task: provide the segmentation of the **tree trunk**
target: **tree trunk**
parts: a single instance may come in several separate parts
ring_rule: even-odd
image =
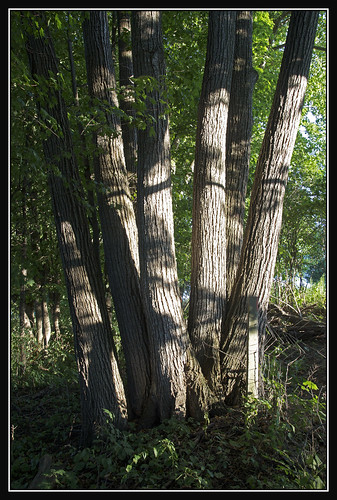
[[[206,60],[203,82],[199,106],[194,173],[193,198],[192,257],[190,304],[188,326],[189,336],[205,377],[214,390],[220,378],[219,347],[223,311],[225,303],[225,285],[226,267],[225,238],[226,227],[225,212],[225,180],[226,134],[234,49],[236,12],[231,11],[211,11],[209,15],[209,24]]]
[[[237,11],[234,59],[232,78],[226,141],[226,183],[225,198],[226,238],[226,300],[228,304],[235,279],[240,257],[243,239],[243,231],[245,211],[245,204],[250,155],[250,145],[252,129],[252,101],[254,85],[258,76],[257,72],[252,67],[252,44],[253,24],[252,13],[248,11]]]
[[[279,77],[269,118],[257,165],[252,192],[248,219],[237,277],[233,290],[229,308],[224,327],[224,338],[222,366],[225,394],[229,403],[235,402],[239,397],[245,377],[245,347],[247,339],[247,296],[253,295],[259,298],[259,341],[263,343],[266,313],[274,271],[281,225],[283,202],[289,166],[300,120],[309,71],[319,11],[294,11],[292,13]]]
[[[26,369],[27,360],[26,349],[27,322],[27,317],[25,309],[25,303],[26,287],[25,283],[27,274],[27,270],[23,268],[21,269],[20,278],[21,282],[20,287],[19,312],[20,341],[19,361],[19,365],[18,371],[19,375],[23,375]]]
[[[95,156],[95,177],[100,186],[97,193],[103,238],[107,272],[120,332],[126,364],[128,389],[129,418],[140,418],[147,396],[150,383],[150,368],[148,351],[146,326],[140,294],[139,279],[138,235],[136,221],[130,194],[123,150],[120,120],[114,110],[118,105],[114,72],[109,36],[108,22],[106,12],[102,11],[91,11],[89,17],[83,24],[88,82],[90,95],[101,103],[105,113],[106,121],[110,128],[109,135],[97,134],[95,140],[100,152]]]
[[[29,333],[31,337],[34,337],[34,328],[35,324],[34,311],[34,301],[32,297],[27,297],[26,295],[25,306],[25,313],[27,317],[27,328],[29,329]]]
[[[42,313],[42,304],[41,302],[38,298],[35,302],[35,306],[36,326],[36,337],[39,344],[42,344],[43,340],[43,332]]]
[[[145,106],[148,120],[146,129],[138,131],[138,176],[137,207],[139,238],[140,272],[141,291],[146,310],[152,373],[150,392],[150,400],[143,414],[143,425],[150,425],[174,415],[184,416],[186,411],[186,393],[184,369],[186,353],[186,333],[179,293],[175,252],[170,168],[171,170],[168,120],[163,102],[165,68],[160,11],[132,11],[132,43],[135,77],[146,76],[150,77],[151,88],[147,90]]]
[[[20,256],[21,260],[20,279],[19,308],[19,323],[20,343],[20,347],[18,365],[18,374],[23,375],[25,371],[27,362],[26,347],[26,327],[27,325],[25,307],[26,298],[27,262],[27,198],[26,191],[27,179],[24,174],[21,186],[22,198],[21,206],[22,226],[18,231],[21,237],[21,247]]]
[[[93,246],[94,248],[95,257],[100,266],[100,230],[97,218],[95,199],[94,185],[91,179],[92,172],[90,167],[89,156],[87,152],[87,144],[82,123],[78,120],[78,130],[81,143],[83,148],[81,152],[82,160],[84,164],[84,173],[86,181],[86,186],[87,200],[90,207],[88,216],[89,224],[91,225]],[[75,65],[73,56],[72,41],[69,26],[68,29],[67,36],[68,54],[71,74],[72,90],[75,105],[79,108],[79,99],[77,87],[77,83]]]
[[[55,335],[55,340],[59,340],[61,336],[60,321],[60,293],[56,290],[55,289],[52,293],[51,301],[52,309],[51,313],[52,317],[52,325],[53,331]]]
[[[122,88],[124,87],[120,100],[120,108],[124,111],[127,116],[135,117],[135,111],[132,105],[133,98],[130,91],[130,87],[132,83],[130,79],[133,75],[133,66],[131,46],[131,24],[129,12],[117,11],[118,23],[118,35],[119,57],[119,83]],[[134,192],[136,187],[136,178],[137,136],[137,129],[128,122],[124,117],[121,121],[125,160],[126,166],[131,183],[131,191]]]
[[[82,411],[82,445],[90,444],[95,426],[104,422],[103,408],[109,409],[114,415],[116,427],[123,427],[126,423],[126,404],[123,386],[116,361],[109,320],[105,305],[103,285],[93,252],[88,222],[82,202],[84,195],[74,154],[66,108],[61,91],[62,86],[58,74],[57,61],[47,25],[41,12],[30,12],[22,14],[23,25],[27,27],[25,34],[27,53],[32,76],[36,81],[36,99],[41,122],[48,116],[52,119],[45,122],[51,133],[43,144],[44,154],[48,167],[49,183],[53,206],[53,210],[67,289],[74,334],[75,349],[79,373]]]
[[[42,314],[42,321],[43,333],[44,347],[48,347],[49,341],[50,341],[51,331],[51,327],[48,308],[47,299],[46,301],[45,293],[42,291],[43,296],[41,304]]]

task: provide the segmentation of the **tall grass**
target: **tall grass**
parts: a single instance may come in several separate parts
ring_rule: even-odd
[[[299,312],[306,310],[314,311],[317,320],[324,320],[326,313],[326,300],[327,296],[326,285],[326,276],[323,274],[319,281],[314,283],[311,280],[310,282],[300,286],[296,286],[291,282],[280,281],[276,279],[274,282],[271,294],[271,302],[283,306],[290,306]]]

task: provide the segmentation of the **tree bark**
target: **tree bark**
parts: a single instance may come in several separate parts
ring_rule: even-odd
[[[213,390],[217,386],[220,376],[220,366],[219,347],[222,318],[225,301],[226,252],[225,245],[226,222],[225,217],[225,187],[226,135],[234,50],[236,12],[230,11],[211,11],[209,15],[209,25],[206,61],[199,107],[194,171],[193,200],[191,289],[188,325],[189,336],[205,377]]]
[[[27,319],[25,303],[26,301],[27,259],[27,215],[26,192],[27,179],[24,175],[21,188],[22,192],[22,204],[21,208],[22,212],[21,247],[21,262],[20,283],[19,306],[19,318],[20,338],[21,338],[19,355],[18,374],[23,375],[26,369],[27,360],[26,349]]]
[[[117,96],[115,90],[116,85],[109,36],[108,22],[106,12],[102,11],[91,11],[88,19],[84,21],[83,26],[89,93],[101,106],[110,129],[110,134],[97,133],[95,139],[98,150],[94,159],[96,180],[99,184],[97,192],[105,255],[106,267],[120,332],[126,364],[127,377],[129,417],[133,419],[141,416],[147,398],[150,381],[150,370],[147,333],[140,292],[139,277],[138,234],[136,220],[131,199],[124,156],[120,120],[115,111],[118,106]]]
[[[42,305],[41,300],[37,299],[35,302],[35,306],[36,326],[36,337],[39,344],[42,344],[43,340],[43,333],[42,312]]]
[[[265,320],[277,253],[279,236],[281,226],[283,202],[289,167],[300,120],[315,37],[318,17],[318,11],[293,11],[291,17],[287,38],[278,81],[270,114],[257,165],[252,192],[248,219],[238,271],[224,327],[224,340],[222,348],[225,353],[222,357],[222,372],[226,398],[229,403],[235,402],[239,397],[245,377],[245,347],[247,339],[247,296],[251,295],[259,297],[259,338],[262,345],[265,328]]]
[[[52,325],[53,331],[55,335],[55,339],[58,340],[61,338],[60,317],[61,312],[60,309],[60,295],[59,291],[55,290],[52,292],[51,301],[52,309],[51,313],[52,317]]]
[[[226,178],[225,201],[226,236],[226,302],[228,303],[234,283],[242,249],[246,194],[248,177],[250,154],[250,145],[253,121],[252,114],[252,101],[254,85],[259,74],[252,68],[252,46],[253,20],[251,11],[238,11],[236,19],[236,27],[234,61],[232,77],[226,140]]]
[[[119,58],[119,83],[123,90],[120,100],[120,108],[124,111],[126,115],[132,118],[135,116],[135,111],[132,105],[133,98],[130,91],[130,87],[132,83],[130,79],[133,75],[133,66],[131,44],[131,22],[129,12],[117,11],[118,25],[118,36]],[[129,174],[129,178],[131,182],[131,191],[134,192],[136,187],[136,174],[137,168],[136,164],[137,152],[137,129],[133,126],[123,117],[121,122],[124,151],[126,167]]]
[[[91,177],[92,173],[88,155],[86,139],[82,123],[78,120],[78,130],[81,144],[83,148],[81,151],[82,160],[84,164],[84,173],[86,181],[86,186],[87,200],[90,207],[88,216],[89,224],[91,225],[92,233],[92,238],[95,256],[100,268],[100,232],[95,201],[95,189]],[[68,54],[70,67],[72,86],[72,92],[75,106],[80,107],[77,85],[75,65],[73,55],[72,41],[69,27],[68,25],[67,36]]]
[[[48,306],[44,291],[43,294],[42,303],[41,301],[42,317],[43,337],[44,343],[44,347],[48,347],[51,335],[51,325],[49,315]]]
[[[94,255],[86,213],[82,201],[84,195],[74,154],[66,107],[62,94],[62,86],[58,74],[57,60],[46,22],[41,12],[29,12],[21,15],[25,29],[26,48],[32,76],[36,82],[36,100],[41,122],[47,117],[46,125],[52,130],[43,143],[44,154],[46,160],[55,221],[67,289],[74,334],[75,349],[78,367],[80,384],[82,417],[82,444],[87,446],[91,442],[95,426],[104,422],[103,408],[109,409],[115,415],[115,426],[123,428],[126,424],[126,404],[123,386],[117,365],[108,315],[105,305],[103,285]]]
[[[165,74],[165,66],[162,37],[160,11],[132,11],[132,43],[135,77],[148,76],[152,78],[151,88],[146,95],[146,112],[148,118],[152,117],[145,130],[138,130],[138,176],[137,207],[139,238],[140,272],[141,290],[146,310],[146,317],[149,335],[150,358],[152,372],[149,402],[143,414],[143,425],[150,425],[174,415],[184,416],[186,412],[186,393],[184,369],[186,353],[186,333],[179,293],[175,252],[170,168],[171,170],[168,120],[162,100]]]

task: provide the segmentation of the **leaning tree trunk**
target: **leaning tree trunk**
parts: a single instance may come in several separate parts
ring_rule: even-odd
[[[225,186],[226,134],[234,49],[236,12],[231,11],[212,11],[209,15],[209,25],[206,61],[198,114],[198,119],[194,173],[192,247],[191,289],[188,328],[189,336],[205,377],[209,383],[211,388],[215,389],[220,378],[219,349],[223,311],[225,303],[225,287],[226,265],[225,238],[226,227],[225,212]]]
[[[239,263],[243,239],[243,231],[245,211],[245,203],[248,177],[250,154],[250,145],[252,129],[252,100],[254,87],[258,74],[252,67],[252,46],[253,20],[251,11],[238,11],[236,19],[236,28],[234,57],[226,140],[226,180],[225,199],[226,239],[226,304],[229,301]]]
[[[130,119],[135,118],[135,111],[132,105],[133,101],[132,90],[131,91],[132,82],[130,78],[133,77],[133,66],[131,46],[131,22],[129,12],[117,11],[118,27],[119,81],[120,86],[123,90],[120,97],[120,107],[125,114],[121,121],[124,151],[126,167],[129,175],[131,189],[134,193],[136,186],[136,174],[137,168],[136,164],[137,154],[137,129],[130,124]]]
[[[27,27],[25,33],[27,53],[32,76],[36,81],[36,99],[41,121],[47,116],[46,128],[53,124],[50,134],[43,144],[44,153],[47,165],[52,204],[67,289],[74,334],[75,349],[79,373],[82,414],[82,445],[90,444],[95,426],[104,422],[103,409],[108,409],[115,415],[115,426],[122,428],[126,423],[126,404],[123,385],[117,365],[108,315],[105,304],[103,283],[94,257],[89,228],[84,206],[82,202],[84,195],[74,154],[66,107],[62,95],[62,86],[58,71],[57,61],[52,41],[42,13],[30,12],[22,15],[23,25]]]
[[[289,167],[299,125],[309,71],[318,18],[318,11],[293,11],[291,18],[280,73],[266,130],[257,165],[252,192],[248,219],[239,267],[224,328],[222,369],[223,381],[227,402],[232,403],[238,399],[245,377],[247,329],[247,295],[257,296],[259,301],[259,338],[263,340],[265,328],[265,320],[277,253],[279,236],[281,226],[283,202]]]
[[[88,220],[92,231],[92,238],[95,256],[96,259],[99,264],[99,268],[101,266],[100,253],[100,229],[98,221],[95,199],[95,187],[91,179],[91,167],[85,134],[85,129],[80,120],[78,120],[77,127],[81,144],[80,159],[83,163],[84,167],[84,173],[86,181],[86,191],[89,208]],[[74,104],[79,108],[80,104],[77,83],[75,64],[73,54],[72,37],[68,26],[67,34],[68,56],[69,60]]]
[[[120,119],[116,112],[118,104],[114,71],[109,35],[107,14],[103,11],[91,11],[83,26],[89,92],[104,112],[106,123],[109,127],[109,133],[98,132],[95,136],[97,151],[94,161],[95,165],[95,176],[99,186],[97,192],[107,271],[121,337],[126,365],[129,418],[140,418],[147,396],[150,383],[150,369],[146,326],[140,294],[139,276],[138,235],[135,215],[131,199],[124,156]]]
[[[150,77],[150,86],[147,90],[145,119],[147,119],[146,128],[138,132],[138,175],[137,208],[139,236],[140,276],[142,296],[145,303],[149,340],[152,375],[150,391],[150,400],[143,414],[143,425],[150,425],[174,415],[186,415],[186,392],[184,370],[186,351],[186,335],[178,284],[175,252],[170,169],[171,170],[168,120],[163,103],[163,93],[165,70],[160,11],[133,11],[132,16],[132,42],[135,77]]]

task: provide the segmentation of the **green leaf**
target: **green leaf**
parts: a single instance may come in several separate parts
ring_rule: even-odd
[[[237,449],[242,448],[244,445],[244,443],[237,441],[231,440],[230,438],[229,442],[230,446]]]
[[[302,390],[306,390],[308,391],[309,389],[314,390],[318,390],[318,388],[316,384],[313,382],[308,380],[304,382],[303,383],[301,387]]]
[[[62,25],[62,23],[59,18],[58,14],[55,14],[55,19],[57,28],[60,29],[61,29]]]
[[[314,481],[314,485],[315,489],[325,489],[325,484],[323,480],[318,476],[317,476]]]

